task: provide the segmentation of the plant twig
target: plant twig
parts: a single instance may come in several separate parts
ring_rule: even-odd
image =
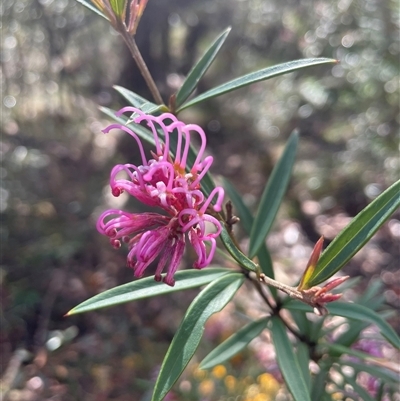
[[[159,91],[155,83],[139,50],[136,44],[134,37],[129,34],[126,29],[121,22],[119,28],[118,26],[118,31],[124,40],[128,47],[142,75],[145,80],[148,87],[154,99],[158,105],[164,104],[163,100]]]

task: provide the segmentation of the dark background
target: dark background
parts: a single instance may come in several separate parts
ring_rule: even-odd
[[[107,185],[110,168],[117,162],[135,162],[138,148],[127,136],[113,133],[105,136],[100,132],[109,122],[98,110],[98,104],[116,109],[125,104],[111,86],[118,84],[151,99],[143,79],[120,38],[109,27],[107,22],[72,0],[3,0],[1,7],[2,16],[1,81],[2,85],[1,192],[1,304],[0,367],[3,375],[18,348],[30,351],[25,363],[14,372],[13,400],[145,400],[178,323],[198,289],[68,318],[62,316],[78,303],[99,292],[133,279],[132,271],[125,267],[126,250],[115,251],[95,229],[96,216],[113,202]],[[293,178],[269,241],[278,277],[293,285],[298,279],[316,240],[322,233],[329,242],[352,217],[399,177],[399,40],[397,4],[390,0],[216,1],[150,0],[138,30],[137,42],[166,103],[208,44],[229,25],[233,28],[218,57],[198,87],[199,93],[246,73],[278,63],[305,57],[331,57],[339,59],[341,64],[315,67],[256,84],[211,100],[181,113],[183,121],[198,123],[206,130],[210,153],[214,155],[213,173],[228,177],[254,211],[269,174],[293,128],[299,129],[301,140]],[[387,303],[398,307],[400,275],[398,270],[400,225],[398,212],[344,270],[348,274],[362,278],[349,294],[363,291],[372,279],[382,279]],[[233,306],[209,324],[197,360],[243,323]],[[171,399],[213,400],[227,392],[220,382],[209,399],[199,388],[202,380],[190,371]],[[249,352],[229,365],[230,373],[239,379],[269,371],[255,352]],[[118,204],[126,210],[141,211],[141,206],[122,196]],[[179,395],[188,382],[191,387],[190,395]],[[250,305],[240,302],[239,311],[247,313]],[[224,260],[216,258],[215,264],[223,265]],[[193,255],[188,251],[188,268]]]

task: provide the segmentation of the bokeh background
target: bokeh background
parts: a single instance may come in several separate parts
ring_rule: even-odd
[[[109,28],[108,23],[73,0],[2,0],[1,7],[1,81],[2,89],[1,158],[1,299],[0,367],[10,400],[93,400],[147,401],[160,364],[182,316],[198,289],[67,318],[62,316],[78,303],[104,290],[133,279],[132,271],[125,267],[126,250],[115,251],[95,229],[96,216],[113,202],[107,183],[112,164],[138,160],[135,142],[120,134],[104,135],[99,131],[110,122],[98,109],[99,105],[117,109],[125,104],[112,85],[122,85],[150,99],[150,95],[122,40]],[[399,177],[399,3],[388,0],[212,0],[199,1],[177,0],[150,0],[138,30],[137,43],[166,102],[209,43],[229,25],[233,28],[218,57],[199,85],[199,93],[243,74],[278,63],[305,57],[332,57],[340,60],[340,64],[315,67],[254,85],[211,100],[179,115],[185,121],[198,123],[206,129],[210,154],[215,155],[214,174],[228,177],[254,211],[266,181],[292,130],[298,128],[301,138],[293,179],[268,242],[279,279],[295,284],[316,240],[323,234],[328,242],[365,206]],[[205,374],[195,370],[196,363],[216,345],[244,323],[243,316],[257,309],[257,298],[245,294],[210,321],[195,360],[170,396],[171,400],[226,400],[234,383],[242,385],[241,400],[249,400],[248,389],[259,384],[269,389],[262,400],[286,399],[267,334],[227,365]],[[399,307],[400,280],[399,261],[400,216],[397,212],[372,240],[344,269],[347,274],[362,277],[346,297],[362,292],[373,280],[381,280],[387,304]],[[142,206],[123,196],[116,203],[127,210],[140,211]],[[189,250],[183,267],[189,267],[193,257]],[[224,260],[217,257],[214,264],[224,265]]]

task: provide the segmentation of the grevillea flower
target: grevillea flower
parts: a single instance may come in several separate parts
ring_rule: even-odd
[[[141,165],[125,164],[116,165],[111,171],[110,184],[113,195],[118,196],[125,191],[143,203],[152,206],[161,208],[165,214],[153,213],[134,214],[115,209],[105,211],[98,219],[97,228],[99,232],[109,237],[112,245],[116,248],[121,247],[121,241],[127,243],[129,248],[127,259],[128,266],[133,268],[135,277],[141,277],[148,266],[158,258],[158,264],[155,275],[155,281],[161,281],[164,268],[168,266],[166,275],[162,280],[169,285],[174,286],[174,276],[184,252],[186,238],[191,244],[198,255],[193,267],[200,268],[207,266],[213,258],[216,247],[216,237],[221,233],[221,223],[209,213],[211,209],[218,213],[221,209],[224,193],[222,187],[216,187],[206,199],[201,189],[201,181],[213,162],[212,156],[204,156],[206,138],[204,132],[199,126],[192,124],[186,125],[169,112],[156,117],[145,113],[133,107],[126,107],[115,113],[119,116],[126,112],[133,113],[132,121],[138,124],[145,122],[150,129],[155,142],[155,150],[152,154],[151,158],[147,158],[139,136],[128,127],[120,124],[112,124],[102,131],[106,133],[113,129],[120,129],[128,133],[136,140],[141,158]],[[191,135],[199,136],[201,144],[198,154],[192,166],[188,166],[188,158]],[[172,135],[176,136],[176,148],[171,150],[170,141]],[[214,226],[215,230],[211,232],[206,230],[206,222]],[[215,205],[210,204],[216,198]],[[120,173],[124,173],[125,177],[121,177]],[[205,245],[209,243],[209,251]],[[161,132],[163,137],[158,137]]]

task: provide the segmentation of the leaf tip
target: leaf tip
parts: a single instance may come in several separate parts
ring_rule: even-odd
[[[298,287],[298,290],[305,290],[309,288],[310,288],[310,280],[314,272],[321,254],[323,246],[324,241],[324,237],[322,236],[321,236],[315,245],[308,262],[305,270],[301,279],[300,283]]]

